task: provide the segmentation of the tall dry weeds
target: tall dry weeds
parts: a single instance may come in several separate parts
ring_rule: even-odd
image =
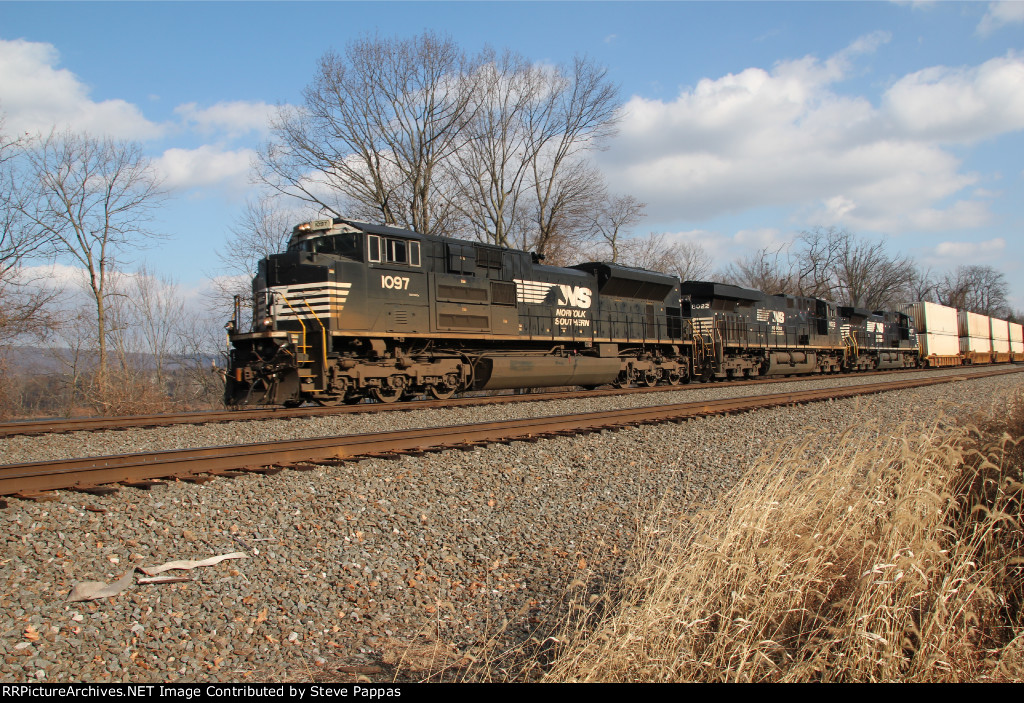
[[[621,588],[578,612],[561,639],[560,654],[545,676],[547,680],[600,681],[959,681],[1024,679],[1024,631],[1021,614],[1024,555],[1021,514],[1024,395],[1015,396],[1003,419],[968,428],[936,424],[925,431],[910,426],[878,435],[887,439],[872,447],[848,433],[827,457],[808,451],[817,438],[811,437],[798,451],[763,461],[713,510],[681,524],[670,534],[652,534],[634,550],[638,557]]]

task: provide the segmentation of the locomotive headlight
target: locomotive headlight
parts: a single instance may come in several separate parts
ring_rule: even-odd
[[[263,319],[262,324],[265,329],[271,329],[273,322],[273,318],[268,316]]]

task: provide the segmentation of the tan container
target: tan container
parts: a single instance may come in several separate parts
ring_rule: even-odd
[[[902,311],[913,318],[916,331],[920,334],[928,333],[933,334],[949,335],[955,337],[959,337],[959,329],[957,309],[928,302],[916,302],[905,305]]]
[[[990,318],[987,316],[962,310],[958,310],[958,332],[960,337],[990,337]]]
[[[1024,354],[1024,325],[1010,322],[1009,325],[1010,341],[1011,351],[1015,354]]]
[[[960,352],[959,336],[953,334],[945,334],[923,333],[918,335],[922,356],[957,356]]]
[[[960,353],[977,353],[990,354],[992,349],[991,340],[987,337],[959,337]]]
[[[995,318],[990,318],[991,324],[991,339],[994,340],[1009,341],[1009,322]]]
[[[1010,341],[1007,339],[992,339],[992,352],[997,353],[1007,354],[1011,352]]]

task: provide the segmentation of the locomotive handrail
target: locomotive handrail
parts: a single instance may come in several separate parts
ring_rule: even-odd
[[[855,337],[848,334],[845,334],[843,338],[845,350],[844,351],[848,360],[854,360],[859,357],[859,345],[858,345]]]
[[[322,349],[321,374],[320,384],[323,388],[315,390],[326,390],[327,385],[326,381],[327,359],[327,347],[326,343],[327,335],[325,326],[316,313],[309,304],[308,300],[303,300],[303,303],[310,312],[321,328],[321,345]]]
[[[302,338],[300,348],[302,351],[303,355],[307,355],[309,347],[307,343],[307,335],[306,326],[300,314],[291,303],[283,292],[279,291],[274,291],[274,294],[282,296],[281,297],[292,312],[302,328]]]

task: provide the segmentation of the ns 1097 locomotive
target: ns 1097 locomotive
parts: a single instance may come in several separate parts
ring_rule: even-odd
[[[701,379],[839,371],[843,369],[900,367],[916,365],[918,347],[906,315],[870,313],[809,298],[776,296],[716,283],[684,282],[665,274],[607,263],[585,263],[566,268],[545,265],[532,253],[337,218],[305,222],[294,229],[286,251],[261,260],[253,285],[253,320],[249,330],[241,330],[240,305],[228,327],[231,346],[224,401],[229,405],[272,404],[295,406],[309,400],[328,405],[373,399],[387,403],[423,394],[442,400],[464,390],[492,390],[530,387],[675,384]]]

